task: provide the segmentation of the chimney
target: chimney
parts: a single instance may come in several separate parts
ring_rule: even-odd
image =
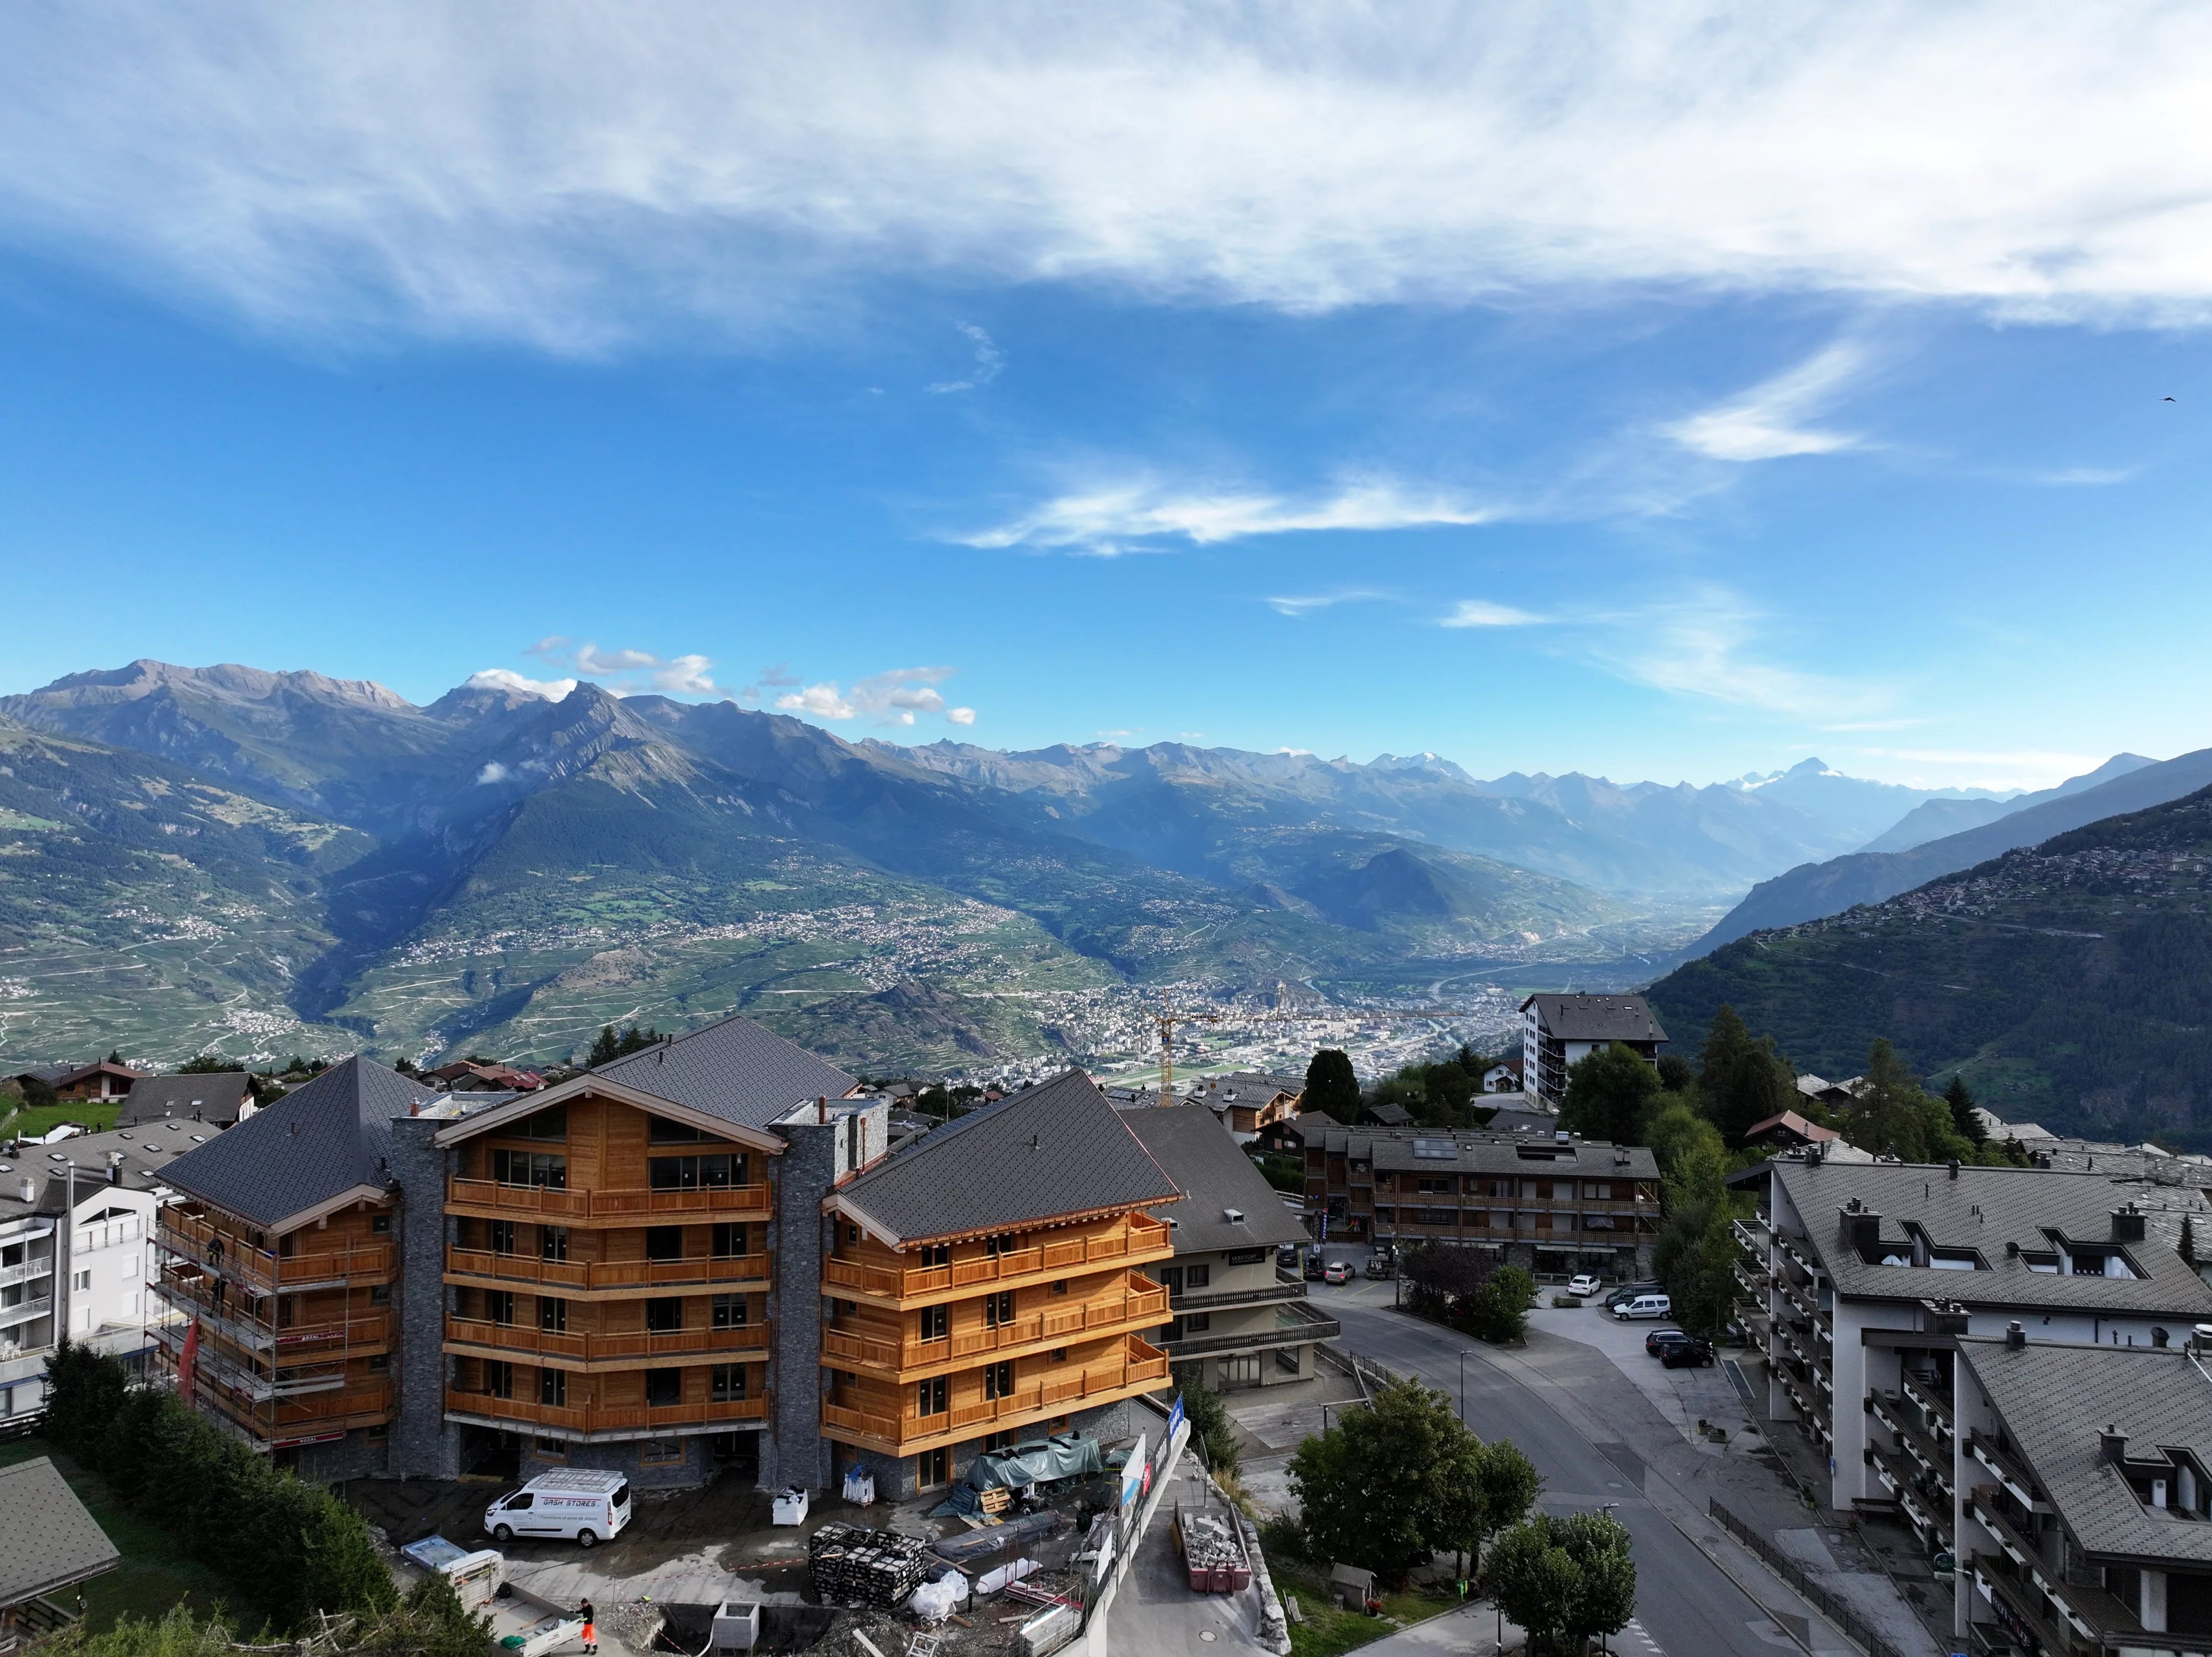
[[[1224,1209],[1224,1222],[1231,1224],[1242,1224],[1245,1218],[1243,1211],[1232,1207]]]
[[[2005,1342],[2008,1348],[2013,1350],[2024,1349],[2027,1343],[2024,1325],[2021,1320],[2015,1320],[2008,1323],[2005,1336]]]
[[[826,1124],[829,1120],[826,1096],[817,1096],[817,1124]]]
[[[2129,1435],[2119,1431],[2115,1425],[2109,1424],[2100,1435],[2101,1453],[2106,1460],[2118,1466],[2124,1461]]]
[[[2112,1212],[2112,1239],[2118,1242],[2140,1242],[2145,1241],[2146,1230],[2145,1217],[2134,1203],[2130,1202]]]
[[[2201,1323],[2195,1326],[2192,1334],[2191,1346],[2199,1353],[2212,1353],[2212,1323]]]
[[[1844,1241],[1864,1258],[1875,1257],[1880,1249],[1880,1213],[1865,1207],[1854,1199],[1852,1205],[1842,1211],[1842,1227]]]
[[[27,1178],[20,1181],[19,1189],[19,1199],[27,1204],[34,1202],[36,1195],[36,1185],[33,1180]]]
[[[1949,1159],[1948,1164],[1948,1178],[1954,1182],[1960,1178],[1960,1159],[1955,1157]]]

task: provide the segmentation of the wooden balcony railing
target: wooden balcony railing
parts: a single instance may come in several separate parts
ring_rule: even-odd
[[[277,1351],[286,1363],[297,1362],[300,1355],[331,1356],[350,1350],[375,1350],[388,1345],[395,1334],[392,1315],[387,1309],[362,1307],[351,1317],[287,1323],[274,1322],[282,1302],[265,1297],[261,1303],[264,1317],[249,1316],[240,1302],[228,1300],[218,1307],[212,1292],[217,1280],[199,1274],[197,1267],[166,1266],[149,1287],[166,1303],[202,1324],[204,1332],[258,1352]]]
[[[629,1363],[681,1357],[722,1357],[742,1362],[767,1350],[769,1332],[764,1325],[718,1329],[702,1327],[669,1331],[629,1331],[608,1332],[553,1332],[523,1324],[499,1324],[484,1320],[447,1318],[446,1342],[567,1364]]]
[[[866,1296],[899,1300],[943,1296],[966,1289],[1011,1285],[1021,1280],[1065,1273],[1088,1266],[1168,1256],[1173,1251],[1165,1223],[1133,1215],[1125,1234],[1072,1237],[939,1266],[888,1267],[833,1257],[823,1263],[827,1286]]]
[[[264,1292],[292,1292],[322,1283],[389,1278],[397,1269],[396,1250],[390,1242],[355,1242],[343,1247],[301,1250],[290,1255],[251,1247],[233,1235],[219,1231],[204,1218],[167,1208],[161,1213],[155,1240],[161,1247],[232,1280],[245,1283]]]
[[[610,1433],[644,1433],[659,1429],[738,1424],[767,1420],[769,1401],[767,1397],[657,1406],[599,1405],[556,1407],[523,1398],[507,1399],[447,1388],[445,1397],[446,1413],[511,1422],[574,1437]]]
[[[447,1270],[448,1276],[494,1280],[576,1292],[667,1287],[708,1286],[767,1282],[770,1272],[766,1253],[611,1262],[547,1259],[527,1254],[512,1254],[454,1247],[447,1250]]]
[[[1125,1351],[1109,1361],[1050,1375],[1000,1398],[963,1400],[945,1411],[923,1416],[910,1405],[897,1415],[824,1402],[823,1411],[823,1429],[852,1435],[889,1447],[896,1454],[934,1442],[974,1435],[975,1429],[986,1425],[1014,1426],[1028,1420],[1158,1386],[1167,1380],[1170,1362],[1164,1353],[1133,1336],[1127,1338]]]
[[[497,1215],[520,1215],[562,1220],[615,1220],[642,1223],[665,1217],[691,1215],[764,1219],[771,1213],[769,1187],[763,1184],[667,1190],[643,1189],[574,1188],[502,1184],[489,1181],[454,1177],[448,1179],[447,1205],[456,1211]]]
[[[963,1327],[942,1338],[923,1341],[911,1335],[897,1342],[854,1331],[826,1326],[822,1336],[823,1357],[874,1369],[906,1372],[939,1369],[998,1352],[1133,1326],[1146,1327],[1166,1321],[1170,1315],[1167,1290],[1139,1273],[1125,1273],[1123,1294],[1033,1313],[994,1326]]]

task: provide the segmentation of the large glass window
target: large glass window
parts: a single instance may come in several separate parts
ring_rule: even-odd
[[[566,1372],[550,1369],[540,1369],[539,1401],[541,1405],[556,1407],[566,1407]]]
[[[647,1370],[645,1375],[646,1401],[648,1407],[669,1407],[682,1403],[683,1371],[678,1369]]]
[[[557,1153],[518,1150],[495,1146],[492,1151],[492,1171],[494,1182],[507,1185],[537,1187],[557,1189],[566,1189],[566,1156]]]
[[[711,1253],[714,1258],[726,1259],[739,1257],[747,1253],[746,1226],[742,1223],[716,1223],[712,1226]]]
[[[728,1187],[747,1184],[748,1160],[744,1154],[714,1153],[647,1158],[650,1188],[660,1191]]]
[[[568,1235],[567,1227],[556,1225],[540,1226],[542,1255],[546,1260],[564,1261],[568,1258]]]
[[[653,1332],[665,1332],[679,1330],[683,1326],[683,1302],[681,1298],[671,1296],[650,1299],[646,1302],[645,1318],[647,1330]]]
[[[743,1328],[748,1324],[747,1298],[742,1294],[724,1294],[713,1296],[712,1303],[712,1327],[718,1329]]]
[[[514,1131],[514,1137],[540,1140],[563,1141],[566,1137],[565,1106],[553,1108],[534,1114]]]
[[[740,1400],[745,1398],[745,1366],[739,1364],[718,1364],[710,1367],[710,1398],[715,1402]]]

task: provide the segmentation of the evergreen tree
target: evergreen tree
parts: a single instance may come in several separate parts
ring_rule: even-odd
[[[1987,1131],[1975,1114],[1975,1101],[1962,1076],[1954,1075],[1943,1096],[1955,1132],[1979,1150],[1988,1143]]]
[[[1796,1097],[1793,1075],[1774,1053],[1771,1039],[1754,1039],[1732,1007],[1724,1004],[1714,1019],[1701,1047],[1698,1088],[1702,1107],[1729,1144],[1741,1144],[1749,1127],[1793,1106]]]
[[[1569,1068],[1567,1089],[1559,1118],[1560,1128],[1587,1137],[1628,1145],[1641,1141],[1644,1114],[1662,1089],[1658,1071],[1623,1043],[1614,1042],[1590,1053]]]
[[[1299,1108],[1302,1113],[1323,1112],[1340,1122],[1349,1123],[1357,1120],[1360,1108],[1360,1089],[1348,1055],[1340,1049],[1317,1049],[1309,1065]]]
[[[118,1048],[112,1048],[105,1063],[119,1066],[124,1065],[125,1062]]]

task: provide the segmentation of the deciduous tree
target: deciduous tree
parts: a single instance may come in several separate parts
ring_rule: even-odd
[[[1299,1106],[1301,1113],[1322,1111],[1341,1123],[1356,1121],[1360,1106],[1360,1089],[1348,1054],[1340,1050],[1325,1048],[1316,1051],[1306,1071],[1304,1089]]]
[[[1617,1041],[1593,1051],[1569,1068],[1567,1089],[1559,1118],[1560,1127],[1589,1138],[1629,1144],[1638,1142],[1647,1108],[1662,1090],[1658,1071],[1632,1048]]]

